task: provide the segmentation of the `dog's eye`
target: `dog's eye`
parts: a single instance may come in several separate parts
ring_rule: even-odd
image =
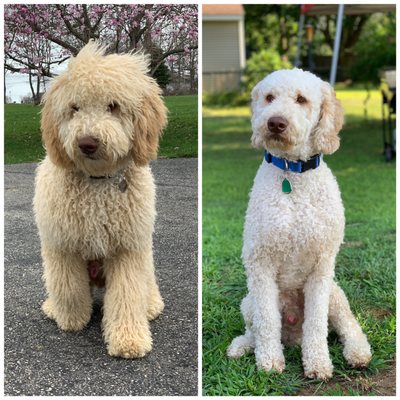
[[[107,107],[107,111],[111,113],[115,112],[117,110],[118,106],[118,104],[116,103],[110,103]]]
[[[80,109],[78,106],[74,105],[73,106],[72,104],[71,109],[74,113],[79,111]]]
[[[276,98],[271,94],[268,94],[266,97],[266,101],[269,103],[274,102],[272,101]]]
[[[304,96],[298,95],[296,101],[299,104],[303,104],[307,103],[307,99]]]

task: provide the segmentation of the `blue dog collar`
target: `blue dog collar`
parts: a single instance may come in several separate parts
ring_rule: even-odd
[[[316,169],[320,164],[321,158],[321,154],[313,155],[309,160],[305,161],[297,160],[299,161],[291,161],[281,158],[275,156],[270,153],[265,149],[264,158],[267,163],[271,163],[275,166],[285,171],[289,171],[298,173],[302,173],[307,171],[311,169]]]

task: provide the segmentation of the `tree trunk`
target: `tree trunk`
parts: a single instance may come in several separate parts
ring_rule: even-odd
[[[180,90],[181,84],[181,58],[179,55],[178,60],[178,79],[177,84],[178,82],[178,87]]]
[[[34,104],[37,105],[41,104],[40,103],[40,84],[41,76],[39,74],[35,77],[37,78],[36,87],[36,96],[34,100]]]
[[[194,93],[196,89],[195,78],[195,67],[196,69],[195,57],[193,53],[192,52],[190,59],[190,89],[191,93]]]
[[[4,104],[8,103],[7,102],[6,87],[6,70],[4,67],[3,71],[4,77]]]
[[[29,75],[29,83],[32,95],[32,99],[34,100],[35,98],[35,94],[33,85],[32,80],[32,74],[30,70]]]
[[[37,78],[36,85],[36,93],[35,91],[34,84],[33,86],[32,74],[33,73],[29,72],[29,82],[32,95],[32,99],[34,104],[37,105],[40,103],[39,97],[40,85],[40,76],[36,75],[36,80]]]

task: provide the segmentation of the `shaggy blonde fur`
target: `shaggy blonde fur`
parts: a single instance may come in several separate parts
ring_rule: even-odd
[[[366,337],[352,314],[346,296],[334,280],[335,259],[343,239],[345,222],[344,211],[337,182],[324,161],[317,169],[301,173],[285,172],[264,160],[255,179],[247,211],[244,232],[243,258],[247,274],[248,294],[242,302],[241,309],[246,325],[245,334],[234,339],[227,351],[230,357],[239,357],[254,349],[258,367],[267,371],[274,369],[282,373],[285,367],[282,344],[301,344],[302,348],[304,370],[306,377],[326,380],[332,376],[332,366],[327,345],[328,321],[339,336],[344,346],[344,356],[352,367],[364,367],[370,362],[371,350]],[[306,160],[318,153],[331,154],[339,148],[339,134],[343,121],[342,109],[330,85],[310,73],[297,69],[276,71],[257,84],[252,93],[252,142],[254,146],[266,149],[274,155],[291,160]],[[269,118],[278,116],[287,119],[287,127],[281,135],[273,135],[268,126]],[[289,195],[282,192],[281,183],[286,176],[291,181],[292,191]]]
[[[41,241],[45,283],[48,296],[42,307],[47,316],[55,321],[61,330],[76,331],[85,327],[90,319],[92,310],[91,281],[88,270],[89,263],[96,263],[106,287],[103,311],[103,332],[110,355],[128,358],[141,357],[151,350],[152,342],[148,321],[158,316],[163,311],[163,302],[156,282],[153,264],[152,244],[155,216],[155,188],[148,162],[156,156],[159,136],[166,123],[166,109],[160,97],[161,92],[154,79],[148,76],[148,59],[142,54],[105,55],[105,48],[91,41],[69,62],[68,70],[56,78],[43,98],[42,133],[47,155],[37,169],[34,210]],[[79,146],[81,140],[88,137],[99,146],[93,154],[85,154]],[[126,180],[126,190],[118,186],[118,176]]]

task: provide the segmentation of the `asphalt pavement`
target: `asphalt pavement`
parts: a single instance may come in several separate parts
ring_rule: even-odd
[[[26,395],[80,396],[89,395],[126,395],[181,396],[197,395],[198,381],[198,316],[197,209],[197,159],[171,159],[152,162],[152,168],[157,186],[157,216],[154,250],[156,270],[161,292],[166,305],[164,312],[159,318],[151,323],[153,351],[142,359],[129,360],[109,357],[101,333],[101,322],[102,290],[96,289],[93,315],[88,327],[78,333],[68,333],[60,331],[54,322],[46,318],[40,308],[46,296],[41,277],[42,273],[39,239],[33,217],[32,204],[36,164],[5,165],[5,218],[4,327],[5,394],[17,396]]]

